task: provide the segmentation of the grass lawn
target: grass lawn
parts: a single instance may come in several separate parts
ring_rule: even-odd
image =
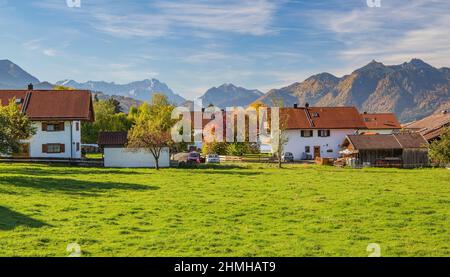
[[[442,169],[401,170],[397,169],[342,169],[309,165],[290,165],[280,170],[271,165],[260,164],[232,165],[215,168],[181,169],[164,169],[159,172],[151,169],[100,169],[20,164],[0,164],[0,256],[67,256],[66,245],[78,242],[85,256],[367,256],[366,246],[370,243],[379,243],[382,256],[450,256],[450,170]]]

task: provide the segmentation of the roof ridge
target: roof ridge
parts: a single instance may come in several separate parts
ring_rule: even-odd
[[[401,148],[404,148],[403,144],[401,143],[397,137],[397,134],[391,134],[395,139],[397,141]]]

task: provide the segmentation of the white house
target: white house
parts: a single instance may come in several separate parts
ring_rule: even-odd
[[[94,121],[94,115],[91,95],[90,91],[80,90],[34,90],[31,84],[27,90],[0,90],[0,105],[8,105],[9,101],[14,101],[34,124],[37,133],[27,140],[23,140],[21,144],[22,149],[19,154],[14,154],[13,157],[30,158],[67,159],[81,159],[81,121]]]
[[[280,109],[280,118],[287,120],[286,132],[288,141],[284,148],[284,152],[291,152],[294,156],[294,160],[313,159],[317,157],[330,158],[337,158],[341,149],[341,144],[348,135],[355,134],[360,130],[367,129],[361,116],[355,107],[300,107],[294,106],[294,108],[284,108]]]
[[[98,143],[103,149],[104,165],[105,167],[126,168],[146,168],[155,167],[155,160],[153,156],[150,152],[143,149],[129,149],[124,146],[127,144],[127,132],[100,132]],[[159,160],[159,167],[170,167],[170,155],[169,150],[167,147],[162,150]]]
[[[364,112],[361,116],[367,128],[366,130],[361,130],[359,131],[365,133],[384,134],[390,134],[397,133],[402,129],[401,125],[398,121],[394,113],[368,113]]]

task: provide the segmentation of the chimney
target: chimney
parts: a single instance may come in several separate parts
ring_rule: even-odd
[[[297,109],[298,108],[298,104],[294,104],[294,108]]]
[[[28,90],[33,90],[33,85],[31,82],[28,86]]]
[[[309,106],[309,103],[305,103],[305,108],[309,108],[310,104]]]

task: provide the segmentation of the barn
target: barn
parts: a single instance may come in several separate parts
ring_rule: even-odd
[[[98,144],[103,150],[104,167],[129,168],[150,168],[155,167],[155,160],[152,154],[144,149],[130,149],[126,148],[127,140],[127,132],[101,132],[99,135],[99,139]],[[170,160],[169,149],[165,148],[162,152],[159,161],[159,167],[170,167]]]
[[[422,167],[428,166],[429,162],[428,153],[428,142],[421,134],[415,133],[407,133],[403,134],[385,134],[363,135],[348,135],[342,145],[344,149],[341,153],[348,159],[348,163],[358,167],[363,166],[386,167],[411,168]]]

